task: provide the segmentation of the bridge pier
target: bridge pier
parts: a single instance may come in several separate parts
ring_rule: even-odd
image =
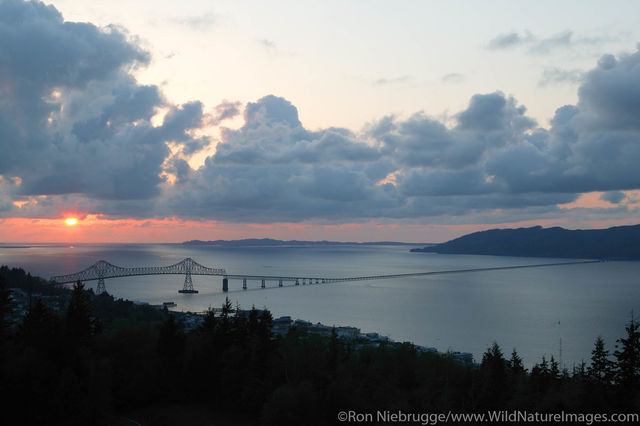
[[[96,289],[96,294],[99,294],[106,293],[106,291],[105,282],[103,277],[101,277],[98,279],[98,283]]]
[[[281,280],[279,280],[279,287],[283,287],[283,281]]]
[[[265,288],[265,279],[262,279],[261,282],[261,288]]]
[[[183,289],[178,291],[179,293],[194,294],[199,292],[193,288],[191,273],[190,269],[188,269],[185,274],[185,280]]]
[[[224,277],[222,281],[222,291],[224,292],[228,292],[228,278],[226,277]],[[246,286],[246,283],[245,284]]]
[[[243,287],[242,285],[243,290],[247,290],[247,279],[245,278],[243,278]]]
[[[297,277],[295,283],[296,286],[300,285],[299,280]]]

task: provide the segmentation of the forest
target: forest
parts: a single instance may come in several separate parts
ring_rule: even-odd
[[[420,352],[411,344],[357,345],[337,337],[335,330],[326,338],[295,327],[283,338],[272,334],[272,317],[269,311],[252,309],[241,316],[227,299],[219,311],[209,310],[200,326],[185,333],[172,313],[115,299],[106,293],[97,296],[78,282],[72,289],[48,289],[64,299],[64,309],[54,310],[37,297],[31,298],[27,312],[19,321],[11,321],[14,308],[9,288],[20,288],[40,295],[49,284],[18,269],[0,269],[0,384],[5,412],[22,424],[63,424],[67,425],[124,424],[127,418],[142,424],[318,425],[338,424],[337,414],[342,411],[370,412],[380,410],[439,413],[450,411],[462,413],[483,412],[490,410],[527,410],[532,412],[613,413],[640,413],[640,328],[633,315],[611,352],[602,338],[596,337],[593,350],[580,365],[564,370],[554,358],[543,358],[530,369],[526,369],[516,350],[506,353],[496,343],[490,344],[477,365],[464,365],[447,354]]]
[[[585,259],[620,260],[640,260],[640,224],[631,226],[619,226],[606,229],[572,230],[559,227],[545,228],[538,226],[514,229],[494,229],[476,232],[462,236],[444,243],[432,245],[427,247],[410,249],[414,252],[429,252],[453,254],[471,254],[566,258]]]

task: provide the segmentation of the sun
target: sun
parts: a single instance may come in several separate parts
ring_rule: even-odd
[[[65,219],[65,221],[66,225],[71,226],[73,226],[77,224],[78,223],[78,219],[74,217],[72,217]]]

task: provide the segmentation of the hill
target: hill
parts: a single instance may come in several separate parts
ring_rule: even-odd
[[[633,225],[594,230],[568,230],[560,227],[544,228],[537,226],[528,228],[508,229],[495,229],[468,234],[447,242],[422,248],[411,249],[412,252],[432,252],[446,254],[463,254],[496,255],[535,257],[547,257],[622,260],[640,260],[640,225]]]
[[[375,242],[346,242],[324,241],[309,241],[289,240],[287,241],[265,238],[263,239],[222,240],[208,241],[194,240],[183,242],[182,245],[207,246],[240,247],[267,247],[290,246],[324,246],[347,245],[425,245],[425,243],[412,243],[385,241]]]

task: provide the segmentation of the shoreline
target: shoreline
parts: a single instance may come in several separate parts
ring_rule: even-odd
[[[455,351],[440,352],[436,347],[420,345],[409,341],[399,342],[377,332],[362,332],[359,328],[351,326],[326,325],[319,322],[315,323],[302,319],[294,319],[290,316],[282,316],[273,319],[272,332],[274,336],[283,337],[294,327],[303,329],[311,334],[327,337],[331,337],[332,332],[335,328],[337,337],[347,343],[351,343],[357,346],[372,345],[377,346],[382,345],[398,345],[409,344],[413,346],[418,353],[429,353],[452,356],[454,359],[467,365],[476,365],[473,354],[469,352]],[[204,322],[205,312],[177,311],[166,309],[170,313],[175,315],[182,325],[185,332],[195,329]],[[241,315],[247,316],[250,310],[240,310]],[[164,305],[149,305],[160,309],[164,309]],[[220,308],[212,309],[216,314],[220,312]],[[258,308],[258,312],[263,311]],[[236,313],[235,309],[231,312]]]

